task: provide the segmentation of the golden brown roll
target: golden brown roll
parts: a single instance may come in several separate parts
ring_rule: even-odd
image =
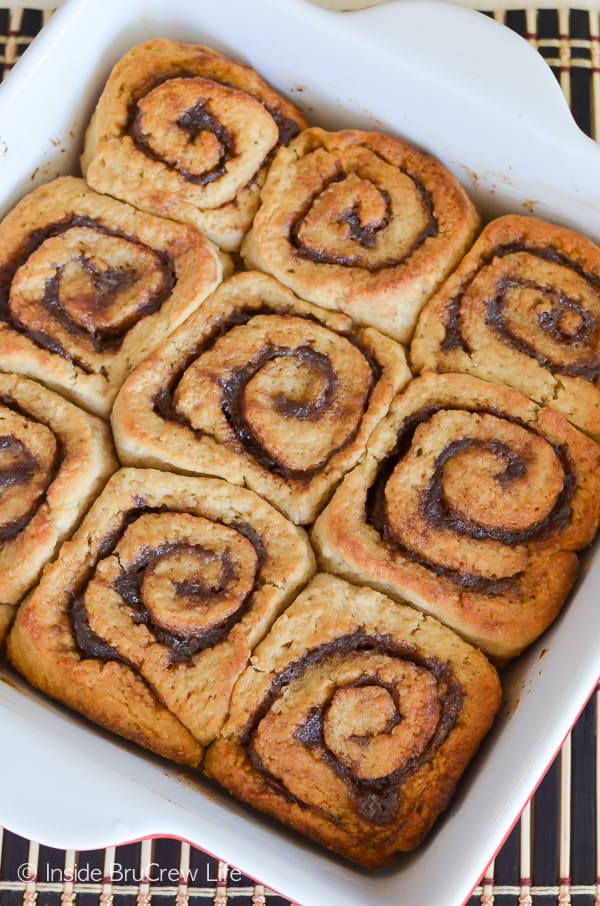
[[[107,728],[178,762],[198,764],[205,744],[215,738],[228,712],[230,694],[254,647],[296,591],[313,574],[314,560],[306,536],[251,492],[215,479],[186,478],[157,471],[122,470],[116,474],[93,506],[78,532],[61,548],[59,557],[20,610],[7,644],[10,662],[34,685]]]
[[[67,177],[45,184],[27,196],[0,222],[0,370],[20,372],[41,381],[94,413],[107,417],[113,400],[126,374],[194,311],[222,279],[223,263],[215,250],[195,229],[140,213],[129,206],[90,191],[83,180]]]
[[[237,484],[244,483],[269,501],[296,523],[311,522],[345,472],[357,462],[375,425],[385,414],[394,395],[410,377],[401,347],[371,328],[354,328],[347,316],[322,310],[299,300],[270,276],[246,271],[229,279],[173,337],[136,369],[123,386],[113,409],[112,424],[121,460],[126,464],[173,468],[185,472],[217,475]]]
[[[193,225],[228,252],[238,249],[258,207],[260,190],[271,155],[279,143],[286,143],[307,125],[301,112],[264,82],[257,72],[205,46],[157,39],[132,48],[113,68],[87,132],[81,167],[91,187],[122,199],[141,209]]]
[[[410,352],[416,370],[459,371],[511,385],[539,403],[559,410],[574,424],[600,441],[600,248],[578,234],[534,218],[508,215],[489,224],[458,268],[422,312]]]
[[[61,541],[74,529],[91,502],[117,466],[110,435],[106,425],[37,383],[14,374],[0,374],[0,648],[15,613],[16,606],[37,580],[45,564],[53,558]]]
[[[358,324],[370,325],[405,344],[410,339],[421,307],[456,264],[473,240],[479,224],[477,212],[458,182],[437,160],[405,143],[380,134],[354,130],[332,133],[312,127],[276,154],[261,194],[261,206],[241,251],[248,266],[271,273],[301,297],[322,306],[347,312]]]
[[[313,540],[325,567],[354,581],[364,582],[431,613],[489,654],[502,659],[513,657],[537,637],[558,614],[578,573],[577,551],[589,545],[596,533],[600,517],[600,449],[553,410],[540,408],[514,390],[463,375],[437,375],[428,373],[413,381],[393,403],[388,416],[374,432],[361,465],[349,474],[314,527]]]
[[[422,841],[440,812],[445,808],[461,775],[490,726],[500,703],[501,688],[495,671],[482,655],[434,620],[395,603],[371,589],[358,588],[329,575],[318,575],[273,627],[236,686],[227,723],[208,752],[205,764],[208,773],[240,798],[310,836],[344,856],[366,866],[384,865],[396,851],[412,850]]]

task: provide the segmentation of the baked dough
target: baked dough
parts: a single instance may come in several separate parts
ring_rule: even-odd
[[[437,617],[487,653],[501,660],[516,656],[556,618],[576,578],[579,565],[577,553],[593,540],[600,520],[600,448],[573,427],[557,411],[539,408],[515,390],[463,375],[438,375],[427,373],[412,382],[393,402],[389,414],[372,435],[363,462],[347,477],[315,524],[312,538],[323,567],[358,582],[364,582]]]
[[[0,288],[0,370],[23,373],[49,386],[93,413],[107,417],[116,394],[127,373],[190,315],[217,286],[230,265],[195,229],[137,212],[132,207],[92,192],[80,178],[64,177],[43,185],[19,202],[0,224],[0,266],[3,276]]]
[[[247,272],[232,277],[159,350],[138,367],[123,386],[113,409],[112,425],[122,463],[217,475],[234,483],[245,484],[272,503],[295,523],[311,522],[345,472],[357,462],[375,425],[385,414],[394,395],[410,377],[401,346],[370,328],[354,328],[349,317],[304,303],[266,274]]]
[[[314,559],[306,535],[251,492],[216,479],[188,478],[155,471],[123,469],[112,478],[75,535],[61,547],[60,555],[21,609],[8,640],[8,656],[15,667],[35,686],[106,727],[166,757],[192,765],[200,763],[204,746],[214,739],[227,716],[231,692],[254,647],[302,584],[314,573]]]
[[[273,627],[235,688],[230,717],[206,758],[205,770],[235,795],[359,864],[371,867],[385,864],[395,852],[414,849],[422,840],[441,811],[446,807],[457,781],[491,725],[501,700],[499,677],[484,656],[433,619],[399,605],[379,593],[324,574],[318,575]]]
[[[463,372],[513,386],[538,403],[557,409],[574,424],[600,442],[600,248],[581,235],[534,218],[508,215],[489,224],[458,268],[421,313],[411,350],[412,363],[417,371]]]
[[[143,210],[191,224],[228,252],[238,249],[258,207],[260,189],[274,148],[296,135],[307,124],[301,112],[269,86],[255,70],[234,61],[208,47],[158,39],[134,47],[115,66],[107,82],[86,134],[81,166],[90,185],[98,191],[120,198]]]
[[[309,302],[348,313],[358,324],[369,325],[405,344],[410,340],[419,311],[472,243],[480,223],[477,211],[457,181],[437,160],[408,144],[378,133],[349,130],[334,133],[311,127],[277,153],[261,193],[261,206],[241,251],[247,266],[268,272]]]
[[[17,375],[0,373],[0,648],[20,600],[37,581],[45,564],[53,558],[61,542],[74,529],[117,465],[110,434],[105,424],[41,385]]]

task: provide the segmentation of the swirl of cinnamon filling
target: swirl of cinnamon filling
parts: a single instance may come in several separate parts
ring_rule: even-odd
[[[21,200],[0,223],[0,368],[37,378],[98,415],[107,416],[115,396],[127,373],[193,312],[222,279],[224,260],[205,238],[192,228],[154,217],[91,191],[81,178],[63,177],[41,186]]]
[[[535,219],[509,216],[490,223],[453,276],[423,311],[411,349],[413,364],[420,370],[464,371],[516,387],[539,403],[550,403],[571,421],[597,438],[600,433],[600,249],[579,235]]]
[[[397,817],[401,784],[430,760],[451,731],[460,713],[463,694],[446,665],[429,660],[426,666],[414,659],[415,653],[384,638],[358,632],[312,650],[273,679],[268,695],[260,704],[242,742],[255,769],[263,774],[268,783],[305,807],[319,809],[310,790],[324,786],[332,772],[345,784],[359,817],[377,826],[389,827]],[[296,756],[289,766],[281,765],[276,753],[291,746]],[[282,714],[281,693],[285,688],[285,707]]]
[[[457,584],[492,595],[520,576],[528,559],[523,545],[567,526],[572,515],[571,504],[576,482],[573,465],[566,449],[538,435],[526,425],[483,412],[429,409],[415,415],[399,434],[396,449],[382,465],[370,492],[370,518],[384,539],[401,550],[409,558],[434,570]]]
[[[361,324],[370,324],[404,343],[410,338],[419,309],[471,242],[478,222],[477,214],[460,186],[442,165],[413,147],[380,134],[348,130],[333,134],[314,127],[303,132],[289,147],[280,149],[271,168],[262,193],[262,204],[241,252],[249,265],[271,273],[301,296],[320,305],[345,311]]]
[[[315,563],[306,535],[253,493],[216,479],[184,477],[157,471],[122,469],[109,481],[77,531],[64,546],[19,615],[8,648],[12,662],[35,685],[108,728],[175,760],[198,764],[203,747],[214,739],[227,715],[231,693],[254,648],[300,585],[312,575]]]
[[[383,864],[394,851],[413,848],[427,832],[492,719],[499,702],[500,687],[494,672],[484,658],[443,627],[371,590],[355,586],[320,573],[275,624],[236,687],[227,724],[209,752],[206,763],[208,773],[245,800],[325,842],[330,847],[365,865]]]
[[[60,443],[52,430],[42,422],[28,416],[8,397],[0,402],[0,543],[14,538],[31,522],[55,475],[60,461]]]
[[[367,356],[349,340],[310,320],[272,313],[254,316],[247,324],[233,327],[190,365],[180,379],[173,396],[175,411],[186,419],[194,430],[211,434],[221,442],[247,452],[261,465],[285,478],[306,480],[325,468],[329,460],[353,441],[357,434],[376,379]]]
[[[311,522],[338,480],[358,460],[372,429],[387,410],[395,391],[410,378],[401,347],[372,329],[356,329],[348,317],[304,303],[269,276],[247,271],[228,280],[159,352],[140,365],[123,386],[113,408],[112,423],[122,460],[133,465],[141,461],[193,473],[215,474],[237,484],[245,483],[296,522]]]
[[[479,342],[478,328],[481,321],[504,343],[533,358],[552,373],[575,377],[579,376],[593,383],[600,374],[600,278],[579,272],[574,264],[547,250],[505,247],[497,251],[486,267],[482,268],[456,303],[449,317],[443,349],[448,350],[457,345],[468,350]]]
[[[278,132],[275,122],[261,103],[250,96],[203,78],[174,78],[164,82],[136,102],[134,118],[130,130],[136,146],[149,157],[164,164],[169,170],[175,171],[187,182],[204,189],[203,204],[209,208],[230,200],[254,175],[277,140]]]
[[[87,217],[72,217],[65,221],[48,225],[33,234],[27,248],[14,264],[0,303],[0,316],[12,327],[41,347],[71,361],[86,374],[102,373],[122,343],[128,329],[141,318],[158,311],[173,290],[174,276],[168,257],[129,236],[125,236]]]
[[[41,385],[17,375],[0,373],[0,646],[20,601],[37,580],[43,568],[54,556],[60,543],[73,529],[87,507],[116,467],[111,438],[107,426]]]
[[[558,614],[578,574],[578,553],[592,541],[600,521],[600,452],[597,446],[574,428],[556,410],[541,409],[514,390],[460,374],[425,374],[413,381],[394,401],[387,417],[372,434],[363,463],[349,474],[315,524],[312,539],[326,567],[354,581],[364,582],[431,613],[490,654],[500,658],[513,657],[540,634]]]
[[[109,656],[110,650],[127,663],[139,663],[138,632],[131,634],[131,626],[147,627],[148,633],[168,649],[171,663],[189,661],[197,652],[218,643],[244,614],[257,581],[263,552],[259,539],[248,526],[231,527],[210,522],[202,517],[184,513],[140,514],[125,530],[107,556],[98,563],[95,573],[73,605],[73,620],[78,643],[83,651],[94,657]],[[109,648],[97,644],[100,637],[108,643]]]
[[[258,192],[274,149],[298,133],[306,125],[302,113],[267,85],[255,71],[201,45],[188,45],[166,40],[154,40],[130,50],[115,67],[107,83],[87,133],[82,167],[92,188],[126,200],[144,210],[186,222],[203,230],[212,240],[229,251],[238,248],[258,206]]]

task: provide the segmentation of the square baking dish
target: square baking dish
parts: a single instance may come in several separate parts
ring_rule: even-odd
[[[158,35],[208,43],[252,65],[303,108],[312,122],[335,128],[351,126],[384,130],[411,140],[440,157],[461,180],[485,215],[532,212],[600,239],[600,149],[577,130],[555,80],[538,55],[519,38],[483,16],[461,8],[421,0],[390,3],[361,12],[341,14],[318,8],[303,0],[121,0],[67,0],[0,92],[0,207],[3,212],[32,187],[62,173],[75,172],[84,128],[112,64],[132,45]],[[495,727],[459,787],[458,795],[425,844],[416,853],[399,857],[389,869],[368,873],[352,867],[236,802],[206,782],[109,735],[27,688],[6,665],[0,665],[0,807],[0,822],[20,834],[57,847],[85,849],[119,843],[153,834],[178,836],[224,858],[304,906],[364,906],[368,903],[420,906],[459,906],[467,897],[505,837],[583,707],[600,674],[600,560],[597,549],[588,554],[579,584],[558,622],[504,674],[505,704]]]

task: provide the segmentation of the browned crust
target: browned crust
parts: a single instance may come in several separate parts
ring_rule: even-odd
[[[314,559],[305,535],[250,492],[215,479],[185,478],[160,472],[123,469],[112,478],[73,538],[62,546],[58,560],[45,571],[43,579],[21,608],[8,640],[9,660],[32,684],[105,727],[168,758],[191,765],[200,764],[204,745],[214,737],[227,714],[230,692],[252,649],[296,590],[314,571]],[[189,663],[171,667],[167,648],[154,640],[142,639],[139,626],[131,630],[143,641],[142,660],[135,673],[127,664],[82,656],[76,644],[69,614],[70,603],[94,571],[107,538],[122,524],[123,514],[145,507],[187,512],[226,524],[241,519],[254,527],[264,543],[266,558],[251,608],[233,628],[224,644],[198,652]],[[179,718],[163,702],[174,700]]]
[[[105,424],[39,384],[14,374],[0,374],[0,397],[17,405],[21,413],[47,426],[57,439],[58,451],[57,471],[43,499],[28,524],[14,538],[3,541],[0,547],[0,645],[14,615],[14,608],[38,579],[45,564],[53,559],[60,544],[75,527],[112,472],[118,467],[110,433]]]
[[[531,217],[507,215],[489,223],[457,269],[425,307],[420,316],[410,350],[411,361],[415,371],[462,372],[514,387],[541,405],[547,405],[559,411],[571,422],[596,440],[600,440],[600,392],[597,381],[588,381],[584,377],[552,372],[531,355],[495,337],[481,324],[478,329],[477,343],[468,350],[457,346],[445,350],[446,326],[453,302],[459,298],[474,278],[492,259],[495,249],[520,244],[525,251],[538,249],[554,251],[600,282],[600,249],[589,240],[574,232]],[[551,286],[550,274],[546,282]]]
[[[270,87],[255,70],[231,59],[206,46],[181,43],[165,39],[155,39],[132,48],[113,68],[86,133],[84,150],[81,160],[82,170],[90,185],[98,191],[123,199],[143,210],[195,226],[226,251],[237,250],[258,208],[260,187],[264,180],[266,166],[261,167],[254,178],[233,199],[219,205],[202,207],[194,199],[195,187],[165,172],[164,165],[147,157],[137,149],[126,131],[132,101],[144,96],[158,79],[174,78],[181,75],[203,77],[244,93],[256,99],[268,109],[304,128],[307,122],[300,110]]]
[[[129,329],[120,348],[106,363],[103,373],[86,373],[70,360],[41,347],[7,323],[0,322],[0,370],[17,372],[36,379],[96,414],[107,417],[114,398],[126,375],[194,311],[222,279],[224,261],[210,243],[194,229],[142,213],[127,205],[91,191],[82,179],[62,177],[40,187],[20,201],[0,224],[0,269],[8,269],[33,232],[76,215],[92,218],[104,226],[134,237],[150,247],[167,255],[171,261],[176,281],[173,291],[158,311],[139,320]]]
[[[482,655],[434,620],[393,602],[371,589],[355,587],[339,579],[323,574],[317,576],[273,627],[268,637],[258,648],[252,662],[239,681],[233,698],[230,717],[219,738],[208,751],[205,763],[206,772],[241,799],[315,839],[327,847],[364,866],[373,867],[387,863],[395,852],[410,850],[417,846],[428,832],[439,813],[447,806],[458,780],[491,724],[500,703],[501,689],[496,672]],[[403,783],[399,811],[392,825],[386,828],[377,827],[356,814],[350,795],[343,816],[333,821],[317,809],[300,806],[268,784],[262,774],[254,768],[241,741],[244,730],[277,674],[312,649],[358,630],[388,637],[397,642],[408,642],[421,657],[440,659],[449,664],[464,694],[464,702],[457,722],[431,761],[425,764]],[[327,790],[315,789],[315,797],[327,805]],[[283,758],[293,759],[292,749],[286,749]]]
[[[413,332],[418,312],[472,243],[479,226],[479,216],[465,192],[452,175],[434,158],[406,143],[378,133],[347,130],[335,133],[315,127],[306,130],[287,147],[279,149],[261,193],[261,205],[242,250],[247,265],[270,273],[303,298],[322,306],[346,312],[359,324],[372,326],[403,343],[408,342]],[[433,214],[438,224],[437,235],[426,239],[405,262],[373,272],[360,267],[307,260],[294,246],[291,237],[295,222],[303,211],[293,207],[295,196],[310,198],[325,154],[333,160],[340,159],[339,168],[344,173],[344,156],[359,151],[372,155],[373,160],[407,174],[419,183],[432,199]],[[311,155],[315,159],[314,172],[310,169]]]
[[[557,616],[577,576],[578,560],[576,552],[589,544],[596,533],[600,516],[600,449],[552,409],[540,409],[516,391],[463,375],[438,375],[427,373],[412,382],[394,402],[389,414],[372,436],[363,462],[348,475],[314,526],[312,540],[322,567],[356,582],[366,583],[400,600],[407,601],[444,622],[492,656],[502,660],[515,656],[536,638]],[[411,414],[433,403],[467,410],[490,409],[497,414],[520,419],[545,437],[566,447],[575,469],[576,486],[570,523],[562,530],[523,545],[526,562],[521,579],[506,591],[490,595],[462,588],[423,565],[407,560],[399,550],[390,551],[376,530],[367,520],[365,510],[367,492],[375,478],[379,464],[394,447],[398,429]]]
[[[357,462],[374,427],[385,414],[394,395],[410,378],[401,347],[370,328],[359,328],[355,335],[380,364],[382,373],[373,390],[357,436],[352,442],[329,460],[323,470],[310,479],[283,478],[262,466],[246,452],[218,442],[209,434],[196,434],[184,424],[166,420],[155,411],[154,401],[159,393],[169,387],[174,377],[196,357],[223,323],[240,312],[259,310],[266,304],[271,311],[313,317],[334,333],[345,336],[352,330],[352,323],[347,316],[322,310],[300,300],[270,277],[261,273],[246,272],[233,277],[206,301],[199,313],[191,318],[154,354],[138,367],[123,385],[113,408],[112,425],[121,461],[126,464],[168,468],[191,474],[215,474],[237,484],[243,483],[268,500],[296,523],[311,522],[345,472]]]

